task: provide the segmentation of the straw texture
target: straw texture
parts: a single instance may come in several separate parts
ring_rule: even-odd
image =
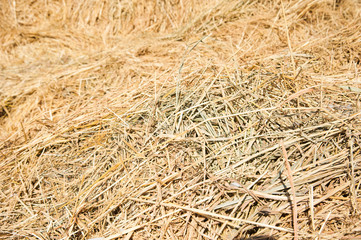
[[[193,0],[151,1],[144,0],[102,1],[0,1],[0,239],[235,239],[355,239],[361,235],[360,198],[361,159],[360,154],[361,115],[360,110],[361,79],[359,73],[361,61],[361,3],[355,0],[251,1],[222,0],[198,1]]]

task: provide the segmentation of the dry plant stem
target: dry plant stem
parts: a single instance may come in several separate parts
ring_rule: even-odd
[[[320,238],[320,237],[329,218],[332,212],[331,210],[326,217],[326,218],[321,227],[316,238],[314,239],[317,240]]]
[[[161,202],[160,205],[168,207],[176,208],[181,209],[198,214],[206,217],[210,217],[218,219],[222,219],[249,224],[261,227],[269,228],[281,231],[290,232],[294,232],[290,229],[288,229],[269,225],[251,221],[246,220],[227,216],[222,215],[199,209],[184,206],[176,205],[178,204],[165,203]],[[141,199],[131,199],[137,201],[139,201],[138,200],[150,203],[157,204],[156,202],[140,200]],[[237,224],[232,224],[233,228],[237,226]]]
[[[314,201],[313,190],[313,186],[310,186],[309,197],[310,213],[312,230],[314,231],[315,230],[315,226],[314,211]]]
[[[281,0],[282,12],[283,17],[284,19],[286,31],[288,47],[289,49],[292,62],[293,71],[294,75],[294,78],[296,75],[296,66],[293,54],[289,32],[288,23],[286,18],[285,11],[284,7],[283,0]],[[298,89],[297,90],[298,92]]]
[[[355,171],[354,158],[353,151],[354,151],[353,147],[354,143],[354,139],[353,136],[350,136],[349,142],[350,152],[349,163],[351,170],[350,176],[351,180],[350,187],[351,198],[351,202],[354,214],[355,212],[356,214],[358,210],[357,207],[357,196],[355,182]]]
[[[298,240],[298,226],[297,213],[298,215],[297,206],[297,202],[294,184],[293,182],[292,171],[289,163],[288,160],[287,152],[284,145],[283,140],[281,140],[280,143],[282,150],[285,162],[285,164],[287,171],[287,176],[289,180],[292,192],[293,197],[292,201],[291,199],[293,205],[292,209],[293,213],[293,219],[294,235],[294,239],[297,240]]]

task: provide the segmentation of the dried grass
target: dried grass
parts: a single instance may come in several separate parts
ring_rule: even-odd
[[[360,154],[360,93],[361,5],[357,0],[255,1],[177,1],[1,1],[0,6],[0,80],[0,177],[1,183],[0,238],[7,239],[288,239],[355,239],[361,235],[360,198],[361,159]]]

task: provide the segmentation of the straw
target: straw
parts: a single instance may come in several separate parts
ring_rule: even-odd
[[[56,1],[1,1],[0,9],[0,238],[11,239],[222,239],[342,239],[357,237],[360,233],[359,226],[361,162],[360,153],[360,55],[361,6],[359,1],[300,0],[252,1],[222,0],[190,1]]]

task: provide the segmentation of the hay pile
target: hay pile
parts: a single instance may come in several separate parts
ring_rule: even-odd
[[[0,55],[0,177],[1,183],[0,238],[7,239],[289,239],[354,239],[361,234],[360,180],[361,176],[360,125],[361,4],[358,0],[239,1],[234,0],[190,1],[52,1],[1,1],[0,6]]]

